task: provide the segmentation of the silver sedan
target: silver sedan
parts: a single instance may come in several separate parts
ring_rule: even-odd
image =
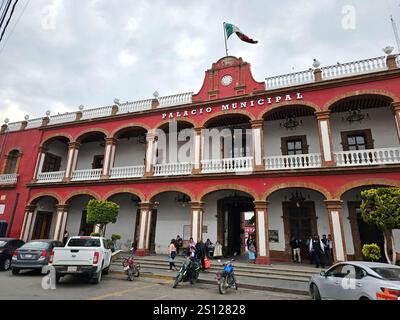
[[[347,262],[339,263],[333,266],[326,271],[322,271],[318,274],[311,277],[309,284],[309,290],[311,298],[315,300],[327,299],[344,300],[377,300],[381,294],[392,300],[400,300],[400,267],[393,265],[381,263],[355,261],[353,262]]]

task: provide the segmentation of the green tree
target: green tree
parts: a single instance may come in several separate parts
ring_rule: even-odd
[[[374,243],[370,244],[365,244],[362,249],[362,253],[364,257],[365,257],[371,261],[379,261],[381,258],[381,251],[378,245]]]
[[[116,223],[119,211],[119,207],[116,203],[109,201],[100,201],[93,199],[89,201],[87,208],[87,224],[94,224],[99,225],[99,233],[104,236],[107,223]]]
[[[394,246],[394,240],[392,230],[400,228],[400,188],[388,188],[382,187],[380,188],[372,189],[360,192],[362,196],[361,213],[364,222],[376,225],[383,233],[384,239],[384,249],[386,258],[389,263],[396,264],[396,252]],[[388,240],[391,239],[392,247],[392,257],[390,258],[388,251]]]

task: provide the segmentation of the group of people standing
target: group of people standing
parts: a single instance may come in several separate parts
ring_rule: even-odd
[[[318,269],[321,266],[323,269],[327,265],[331,265],[333,262],[333,241],[330,234],[329,236],[323,235],[322,240],[318,234],[314,234],[314,236],[310,236],[307,240],[305,244],[307,249],[310,254],[310,263],[315,264]],[[302,261],[301,253],[302,241],[296,237],[292,236],[290,243],[292,250],[292,254],[293,262],[301,263]]]

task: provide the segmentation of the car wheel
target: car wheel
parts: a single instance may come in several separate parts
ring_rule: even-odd
[[[109,267],[106,268],[102,270],[104,271],[102,271],[104,275],[108,275],[109,273]]]
[[[16,268],[12,268],[12,274],[14,275],[18,275],[20,270]]]
[[[365,297],[362,297],[358,300],[365,300],[363,301],[367,300],[371,300],[369,298],[364,296]]]
[[[310,296],[312,300],[321,300],[321,298],[320,293],[318,288],[315,284],[311,284],[310,289]]]
[[[60,275],[56,275],[56,284],[59,284],[61,277]]]
[[[98,271],[100,272],[96,273],[92,279],[92,283],[95,284],[99,284],[101,282],[102,272],[103,271]]]
[[[10,258],[6,258],[3,264],[0,269],[1,270],[5,271],[9,270],[10,266],[11,266],[11,262]]]

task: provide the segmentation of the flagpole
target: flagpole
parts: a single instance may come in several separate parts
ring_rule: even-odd
[[[223,24],[224,34],[225,48],[226,52],[226,56],[228,56],[228,51],[227,42],[227,38],[225,26],[225,21]]]

